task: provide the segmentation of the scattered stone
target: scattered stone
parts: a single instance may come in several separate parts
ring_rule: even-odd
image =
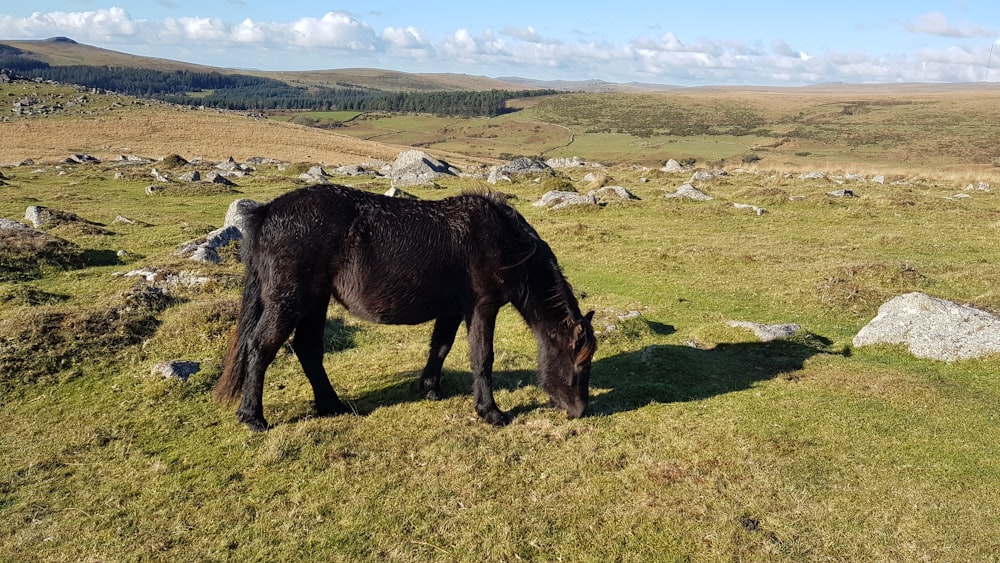
[[[696,188],[689,183],[685,183],[678,188],[675,192],[666,194],[663,196],[666,198],[683,198],[698,201],[708,201],[714,199],[704,192]]]
[[[525,176],[546,174],[550,172],[551,168],[543,161],[539,159],[533,159],[525,157],[519,157],[507,164],[491,168],[486,181],[491,184],[495,184],[499,181],[513,181],[514,178]]]
[[[392,165],[389,175],[392,187],[423,186],[436,186],[434,180],[442,176],[457,176],[460,172],[446,163],[433,158],[421,151],[415,150],[409,150],[400,154]]]
[[[753,211],[756,215],[761,216],[768,212],[764,209],[755,205],[739,203],[733,203],[733,207],[740,209],[749,209]]]
[[[882,175],[875,175],[871,180],[871,182],[879,184],[884,184],[885,180],[884,176]]]
[[[152,195],[164,191],[166,188],[166,186],[155,184],[146,187],[144,192],[148,195]]]
[[[185,182],[197,182],[201,180],[201,176],[200,171],[195,170],[182,174],[179,178],[179,180]]]
[[[263,204],[260,202],[246,198],[240,198],[232,202],[229,206],[224,220],[223,227],[235,227],[241,232],[241,236],[245,231],[245,227],[248,215]]]
[[[198,239],[181,245],[176,249],[175,253],[194,261],[209,263],[220,263],[222,259],[217,250],[243,237],[241,231],[234,225],[217,229]]]
[[[396,187],[391,187],[383,194],[388,197],[408,199],[419,199],[418,197],[403,190]]]
[[[25,230],[32,228],[23,223],[16,221],[0,218],[0,230]]]
[[[587,166],[587,162],[579,156],[569,157],[561,157],[551,158],[545,161],[546,165],[551,168],[578,168]]]
[[[200,363],[192,361],[173,360],[157,363],[152,369],[152,375],[155,376],[159,375],[165,378],[172,378],[185,382],[193,375],[200,371]]]
[[[310,183],[319,184],[324,184],[328,183],[328,175],[321,165],[317,165],[311,167],[308,171],[299,175],[299,178]]]
[[[877,315],[853,338],[853,346],[860,347],[877,344],[906,344],[910,352],[917,357],[951,362],[978,358],[991,354],[1000,353],[1000,318],[981,310],[915,292],[899,296],[888,301],[880,307]]]
[[[989,192],[991,191],[991,187],[989,183],[984,181],[981,181],[977,183],[971,183],[965,187],[965,191],[974,191]]]
[[[743,328],[751,330],[761,342],[769,342],[775,340],[787,338],[794,336],[801,331],[801,326],[797,324],[764,324],[734,320],[727,323],[730,327]]]
[[[814,172],[804,173],[799,175],[797,179],[808,179],[817,180],[826,178],[826,174],[822,172],[816,171]]]
[[[148,224],[143,222],[132,219],[118,214],[112,222],[114,224],[138,225],[143,226],[149,226]]]
[[[89,154],[73,154],[65,159],[62,163],[69,164],[98,164],[102,161],[100,159]]]
[[[81,227],[90,234],[111,234],[101,229],[102,225],[98,223],[86,220],[73,213],[56,210],[41,206],[29,206],[25,212],[24,218],[30,221],[35,229],[44,228],[51,228],[59,225],[70,224],[75,224]]]
[[[222,171],[237,172],[244,172],[250,169],[248,167],[235,161],[235,160],[231,155],[227,160],[216,165],[215,168]]]
[[[720,176],[729,176],[724,170],[714,171],[702,170],[698,170],[693,173],[688,183],[692,183],[696,181],[708,181]]]
[[[599,203],[605,203],[620,202],[634,200],[639,200],[639,198],[622,186],[605,186],[591,193]]]
[[[153,268],[140,268],[123,273],[119,272],[111,275],[117,277],[140,278],[148,284],[163,286],[163,288],[181,287],[194,288],[201,287],[213,280],[209,277],[200,275],[195,272],[185,270],[178,272],[165,271]]]
[[[203,180],[206,182],[226,186],[234,186],[235,184],[231,181],[224,175],[216,171],[210,171],[205,175]]]
[[[843,197],[852,198],[856,196],[852,190],[847,189],[834,190],[836,191],[827,192],[827,195],[834,197]]]
[[[247,159],[246,163],[252,166],[268,165],[279,166],[283,164],[283,162],[277,159],[265,157],[254,156]]]
[[[680,163],[673,159],[669,159],[664,166],[660,168],[660,171],[671,173],[684,171],[683,167]]]
[[[379,172],[372,170],[360,165],[342,165],[333,170],[334,174],[345,176],[377,176]]]
[[[166,183],[170,181],[168,177],[158,172],[156,168],[152,168],[150,173],[157,181]]]
[[[599,204],[593,193],[583,194],[576,192],[560,191],[554,190],[546,193],[532,205],[536,207],[545,207],[551,210],[556,210],[576,206],[595,206]]]

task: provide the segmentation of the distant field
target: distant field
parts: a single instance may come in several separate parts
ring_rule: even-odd
[[[961,90],[900,87],[898,93],[882,87],[822,90],[795,88],[761,91],[749,89],[681,90],[664,93],[624,94],[566,94],[525,102],[519,111],[488,120],[444,120],[430,116],[389,117],[357,120],[342,131],[352,136],[433,147],[485,157],[509,154],[586,157],[607,162],[646,162],[690,157],[709,162],[738,162],[751,154],[765,166],[795,169],[845,169],[859,166],[892,168],[901,165],[911,169],[955,173],[973,170],[983,173],[1000,163],[996,126],[1000,119],[1000,90],[986,86]]]

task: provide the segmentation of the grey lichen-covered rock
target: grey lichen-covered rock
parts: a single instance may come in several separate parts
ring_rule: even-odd
[[[401,153],[391,167],[389,175],[392,187],[421,186],[435,186],[434,180],[442,176],[457,176],[459,171],[446,163],[432,157],[421,151],[415,150],[411,150]]]
[[[187,381],[189,377],[200,371],[200,363],[192,361],[172,360],[158,363],[152,368],[152,375],[156,376],[158,375],[165,378],[173,378],[182,381]]]
[[[981,310],[915,292],[902,295],[892,299],[881,306],[876,317],[854,337],[853,344],[857,347],[879,344],[905,344],[913,355],[917,357],[945,361],[965,360],[1000,353],[1000,318]]]
[[[487,178],[487,183],[494,184],[500,181],[513,181],[514,178],[525,176],[545,174],[549,173],[551,169],[545,162],[539,159],[533,159],[525,157],[519,157],[509,163],[491,168]]]
[[[32,228],[27,225],[23,223],[16,221],[0,218],[0,230],[26,230]]]
[[[593,193],[583,194],[577,192],[561,191],[554,190],[546,193],[532,205],[536,207],[545,207],[551,210],[556,210],[576,206],[595,206],[599,203]]]
[[[664,172],[680,172],[684,171],[684,167],[677,161],[673,159],[669,159],[665,164],[665,165],[659,169]]]
[[[299,175],[299,178],[308,182],[318,184],[324,184],[328,183],[328,175],[321,165],[311,166],[308,171]]]
[[[552,168],[577,168],[587,166],[588,164],[585,160],[578,156],[572,157],[556,157],[545,160],[546,165]]]
[[[210,232],[205,236],[177,247],[176,254],[183,256],[195,261],[210,263],[220,263],[222,259],[217,250],[242,238],[242,233],[236,226],[227,226]]]
[[[611,203],[631,201],[640,199],[627,189],[621,186],[605,186],[590,193],[601,203]]]
[[[798,334],[801,330],[801,326],[793,323],[785,324],[764,324],[742,321],[729,321],[728,325],[732,327],[750,329],[761,342],[768,342],[780,339],[789,338]]]
[[[407,199],[419,199],[418,197],[403,190],[397,187],[390,187],[383,195],[389,197]]]
[[[231,181],[223,174],[213,170],[209,172],[205,175],[203,179],[206,182],[226,186],[234,186],[235,184]]]
[[[708,201],[713,199],[713,197],[695,187],[689,183],[686,183],[677,188],[676,192],[664,194],[664,198],[675,198],[690,199],[696,201]]]
[[[765,214],[768,212],[761,207],[750,204],[738,203],[733,203],[733,207],[740,209],[747,209],[753,211],[756,215],[760,216]]]
[[[240,198],[232,202],[229,206],[224,220],[223,227],[236,227],[242,234],[245,230],[245,227],[248,215],[263,204],[260,202],[246,198]]]

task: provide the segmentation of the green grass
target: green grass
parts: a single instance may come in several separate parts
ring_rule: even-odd
[[[599,210],[548,212],[529,205],[545,188],[532,182],[499,186],[552,246],[586,309],[594,309],[601,336],[593,372],[590,416],[575,421],[543,406],[548,398],[533,383],[536,343],[513,310],[502,311],[496,334],[497,401],[517,415],[511,426],[495,429],[477,419],[472,409],[467,347],[459,341],[445,365],[443,402],[421,401],[414,385],[424,362],[430,327],[371,326],[330,308],[325,364],[335,387],[357,414],[314,419],[309,387],[292,355],[285,350],[268,372],[264,400],[272,432],[251,434],[210,397],[238,303],[240,265],[197,266],[171,254],[176,246],[220,225],[227,206],[236,196],[265,200],[297,185],[293,172],[266,167],[239,183],[238,194],[144,195],[145,179],[115,180],[113,167],[48,165],[42,173],[4,168],[8,185],[0,187],[0,217],[19,218],[27,205],[45,205],[105,224],[114,235],[89,235],[63,226],[51,233],[75,243],[85,260],[40,268],[40,276],[0,282],[0,361],[33,360],[17,372],[0,372],[0,560],[518,560],[903,560],[990,561],[1000,549],[1000,383],[1000,357],[950,364],[915,359],[898,347],[852,348],[849,341],[888,297],[912,290],[1000,311],[997,193],[976,193],[969,199],[945,200],[964,188],[964,178],[913,173],[905,185],[851,184],[859,198],[835,199],[824,195],[839,185],[768,173],[736,175],[701,185],[717,199],[700,203],[661,199],[689,177],[618,167],[608,170],[610,184],[626,185],[643,200]],[[202,288],[175,288],[165,308],[136,306],[133,316],[118,314],[136,282],[111,275],[141,266],[194,271],[218,280]],[[762,344],[726,321],[799,322],[806,332],[788,341]],[[149,376],[152,365],[169,358],[201,361],[203,370],[184,383]],[[438,198],[481,186],[476,180],[454,180],[440,190],[411,189],[421,197]],[[754,203],[769,210],[763,217],[732,207],[732,202]],[[118,214],[150,224],[146,226],[111,224]],[[122,263],[106,258],[121,248],[133,255]],[[617,317],[634,309],[643,316],[623,321]]]

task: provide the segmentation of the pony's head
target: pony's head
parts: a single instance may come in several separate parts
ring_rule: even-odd
[[[597,348],[597,344],[592,325],[593,310],[578,319],[572,320],[567,331],[549,335],[551,339],[539,352],[539,375],[542,388],[549,394],[552,406],[565,410],[569,418],[577,418],[583,415],[589,400],[589,386],[592,358]]]

